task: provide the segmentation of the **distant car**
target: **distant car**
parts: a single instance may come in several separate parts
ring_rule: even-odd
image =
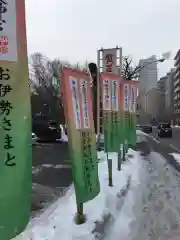
[[[32,143],[33,145],[36,144],[38,138],[37,137],[33,132],[32,135]]]
[[[67,136],[68,134],[67,129],[67,125],[64,126],[64,131]]]
[[[148,133],[152,133],[152,126],[150,125],[140,125],[139,127],[143,132]]]
[[[55,142],[56,140],[61,138],[61,129],[57,122],[52,120],[46,121],[45,120],[43,121],[38,119],[38,120],[33,122],[33,131],[37,137],[38,139],[38,141],[45,142]]]
[[[161,137],[172,137],[172,128],[170,123],[163,123],[159,125],[158,128],[158,136]]]
[[[97,149],[99,151],[105,150],[104,149],[104,135],[103,134],[99,134],[96,139]]]

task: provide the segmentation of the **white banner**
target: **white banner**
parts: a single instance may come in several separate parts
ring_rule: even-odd
[[[130,93],[129,84],[124,84],[124,111],[129,111],[129,103]]]
[[[111,80],[111,90],[112,88],[111,93],[112,109],[114,111],[118,111],[119,109],[119,103],[118,99],[119,97],[119,93],[118,95],[119,91],[118,92],[119,88],[119,81],[115,80]]]
[[[103,107],[102,105],[103,110],[111,110],[111,80],[107,79],[103,79],[103,87],[102,91],[103,99]]]
[[[106,49],[102,51],[102,56],[103,68],[103,72],[108,73],[112,73],[117,74],[117,49],[115,48],[111,49]]]
[[[17,61],[17,48],[16,29],[16,0],[1,0],[0,3],[0,60],[11,61]]]
[[[136,111],[136,102],[137,94],[137,90],[136,86],[132,85],[131,88],[131,109],[134,114]]]
[[[82,112],[83,128],[90,129],[90,119],[88,111],[88,90],[87,81],[83,79],[80,79],[80,86],[81,98]]]
[[[76,129],[82,129],[81,117],[80,112],[80,100],[78,88],[78,83],[77,79],[71,78],[70,81],[70,86],[72,93],[72,100],[73,108],[75,123]]]

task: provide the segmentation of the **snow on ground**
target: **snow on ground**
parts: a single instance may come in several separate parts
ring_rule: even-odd
[[[147,141],[147,138],[145,138],[149,135],[140,130],[136,130],[137,140],[136,142],[139,143],[145,141]]]
[[[176,161],[180,164],[180,154],[175,153],[171,153],[173,154],[169,154],[173,156]]]
[[[136,131],[137,136],[138,135],[142,135],[147,136],[147,134],[142,131],[138,129]]]
[[[177,239],[174,237],[180,236],[180,173],[175,170],[172,166],[167,164],[166,160],[159,154],[155,152],[151,152],[144,163],[147,162],[144,166],[144,172],[148,173],[144,182],[147,191],[143,191],[143,203],[141,207],[141,212],[137,221],[139,221],[139,228],[137,232],[133,231],[134,235],[133,240],[158,240]]]
[[[65,133],[63,126],[64,125],[60,125],[61,131],[61,139],[58,139],[59,141],[64,142],[68,142],[68,137]]]
[[[134,235],[139,229],[139,223],[138,219],[141,211],[141,207],[143,203],[142,201],[143,197],[143,194],[146,190],[146,185],[144,185],[144,180],[146,177],[147,172],[144,172],[143,163],[141,159],[140,153],[136,152],[137,161],[135,167],[135,172],[132,176],[131,181],[131,185],[128,192],[121,210],[117,215],[114,223],[105,238],[105,240],[117,240],[121,239],[126,240],[132,240],[134,239]]]
[[[109,158],[112,158],[113,162],[113,187],[108,187],[108,173],[106,157],[104,152],[100,152],[99,156],[101,160],[99,164],[99,176],[101,188],[100,194],[94,199],[84,204],[84,212],[87,218],[86,223],[78,226],[74,223],[74,219],[76,211],[75,195],[73,185],[65,196],[61,198],[53,205],[42,214],[42,215],[30,222],[26,230],[20,235],[13,240],[56,240],[60,238],[64,240],[70,240],[74,239],[83,240],[89,240],[100,239],[94,237],[103,234],[104,228],[103,221],[107,220],[109,215],[115,219],[118,215],[117,227],[114,231],[113,224],[109,231],[115,236],[119,230],[123,237],[128,235],[130,230],[128,226],[130,222],[134,219],[133,214],[130,207],[132,207],[135,199],[137,196],[133,197],[133,193],[137,195],[139,181],[141,161],[139,162],[140,154],[130,149],[128,153],[128,158],[126,162],[122,164],[122,171],[117,171],[117,154],[113,153],[109,154]],[[129,200],[124,199],[129,195]],[[132,192],[128,194],[128,188]],[[129,208],[128,201],[131,203]],[[118,240],[121,235],[118,235]],[[114,237],[109,239],[115,239]],[[127,239],[126,237],[121,239]]]
[[[180,128],[180,126],[178,125],[175,125],[171,127],[175,128]]]

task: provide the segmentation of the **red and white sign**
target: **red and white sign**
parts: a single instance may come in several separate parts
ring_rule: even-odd
[[[88,110],[88,85],[87,80],[83,79],[80,79],[80,89],[81,97],[82,109],[82,113],[83,127],[86,129],[90,129],[90,118]]]
[[[117,74],[117,49],[115,48],[113,49],[107,49],[103,50],[102,54],[103,60],[103,72],[108,73],[112,73]]]
[[[131,107],[130,108],[131,112],[135,113],[136,111],[136,105],[137,91],[137,87],[136,86],[132,84],[131,87]]]
[[[121,91],[121,93],[123,96],[123,107],[124,111],[129,111],[133,113],[137,112],[136,111],[136,102],[138,94],[138,87],[139,83],[138,81],[126,80],[121,84],[122,93]]]
[[[119,111],[119,79],[120,78],[111,80],[111,93],[112,107],[112,111]]]
[[[81,129],[82,127],[81,117],[80,108],[80,99],[79,92],[78,79],[71,77],[70,78],[70,82],[69,80],[70,86],[70,87],[72,94],[72,102],[74,117],[76,129]]]
[[[63,68],[62,74],[61,85],[63,100],[64,106],[64,110],[66,118],[67,123],[72,129],[77,131],[80,130],[86,130],[90,129],[93,130],[94,128],[93,116],[92,107],[92,99],[90,83],[91,80],[88,74],[76,69],[67,68]]]
[[[109,79],[102,79],[103,83],[102,84],[102,90],[103,104],[102,109],[105,110],[109,110],[110,112],[111,108],[111,83]]]
[[[6,36],[0,36],[0,54],[4,54],[8,53],[8,48],[9,44],[8,37]]]
[[[12,0],[8,1],[7,0],[3,0],[2,2],[1,0],[1,7],[0,5],[1,10],[0,29],[0,60],[9,61],[17,61],[17,48],[16,20],[16,0]]]
[[[129,111],[129,105],[130,101],[129,103],[130,97],[130,84],[125,83],[123,86],[124,87],[123,91],[124,93],[124,97],[123,101],[124,105],[124,111]]]
[[[120,109],[120,93],[119,82],[120,84],[119,76],[114,74],[105,73],[101,73],[101,86],[102,92],[103,104],[102,108],[103,110],[114,111],[119,111]]]

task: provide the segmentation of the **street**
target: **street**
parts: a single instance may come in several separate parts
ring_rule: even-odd
[[[180,128],[172,128],[173,133],[172,138],[159,138],[157,135],[157,129],[155,128],[153,128],[153,133],[151,135],[155,138],[162,144],[164,145],[168,145],[174,150],[180,153]]]
[[[33,189],[32,196],[32,205],[31,210],[33,215],[39,210],[43,208],[51,202],[58,198],[60,196],[65,194],[72,182],[72,176],[71,165],[68,148],[68,143],[63,142],[61,143],[38,143],[33,146],[33,151],[32,174],[32,185]]]
[[[171,154],[174,153],[180,154],[180,128],[174,128],[172,129],[173,133],[172,134],[172,138],[159,138],[157,134],[157,129],[155,128],[153,128],[153,132],[152,133],[147,136],[149,136],[148,139],[149,144],[154,151],[160,154],[172,165],[179,171],[180,171],[180,166]]]

